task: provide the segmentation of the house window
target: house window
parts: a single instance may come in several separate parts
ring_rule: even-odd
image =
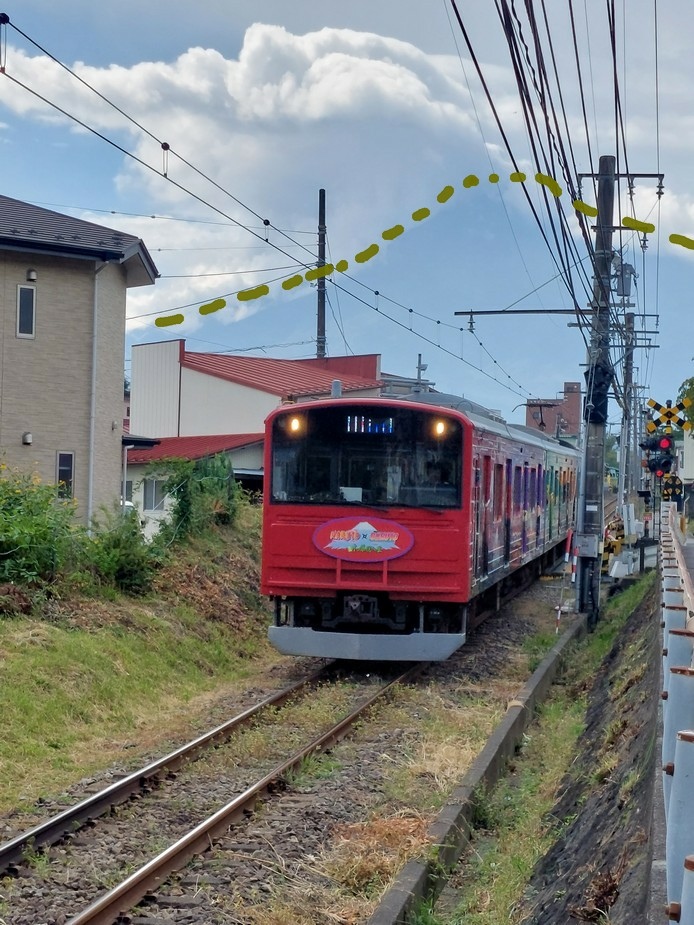
[[[125,495],[125,501],[132,502],[133,488],[133,484],[132,480],[126,480]]]
[[[60,498],[72,498],[74,489],[74,454],[70,452],[57,452],[57,475],[56,480],[58,487],[58,493]]]
[[[35,314],[36,286],[18,286],[17,297],[17,337],[24,338],[35,338]]]
[[[165,483],[163,480],[149,479],[143,479],[143,507],[144,511],[149,511],[162,510],[166,494],[164,490]]]

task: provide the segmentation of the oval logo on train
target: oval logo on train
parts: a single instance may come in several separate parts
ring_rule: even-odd
[[[313,535],[313,543],[321,552],[336,558],[349,561],[375,562],[396,558],[408,552],[414,544],[414,537],[410,530],[395,521],[372,517],[367,520],[359,520],[356,516],[331,520],[316,528]]]

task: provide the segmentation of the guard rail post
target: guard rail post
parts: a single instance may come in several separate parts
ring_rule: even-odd
[[[669,687],[664,696],[667,707],[664,711],[663,720],[662,752],[663,774],[663,788],[666,820],[669,828],[669,817],[677,734],[684,729],[694,729],[694,671],[691,667],[675,666],[670,669],[670,680]],[[694,834],[694,802],[691,814],[691,827]],[[691,848],[694,852],[694,843]]]
[[[694,630],[679,628],[672,628],[667,631],[662,652],[663,660],[663,672],[664,691],[668,690],[670,678],[670,669],[675,666],[688,666],[692,664],[692,657],[694,653]]]
[[[684,908],[682,901],[682,890],[685,858],[694,852],[694,801],[692,797],[692,789],[694,785],[694,730],[682,730],[677,733],[675,752],[674,768],[667,821],[666,842],[666,873],[668,908],[674,903],[679,903]]]

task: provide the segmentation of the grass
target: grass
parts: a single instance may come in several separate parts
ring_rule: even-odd
[[[384,755],[383,762],[389,767],[385,789],[386,797],[394,809],[415,805],[424,813],[439,809],[447,795],[469,767],[505,710],[510,690],[517,690],[516,683],[510,689],[502,678],[481,695],[462,690],[456,700],[443,700],[432,687],[406,688],[399,692],[397,701],[384,708],[379,715],[379,722],[389,728],[410,728],[414,717],[417,723],[416,733],[403,739],[400,755]]]
[[[172,573],[170,604],[158,597],[137,602],[121,597],[112,605],[75,598],[73,609],[63,606],[60,613],[0,620],[0,710],[3,720],[0,730],[0,811],[27,808],[39,798],[59,793],[61,788],[113,762],[123,761],[124,749],[136,741],[146,748],[150,742],[155,749],[162,733],[175,735],[184,712],[190,719],[207,694],[231,687],[249,675],[250,668],[269,652],[264,639],[265,616],[259,612],[256,623],[245,634],[223,620],[201,619],[197,607],[184,600],[186,576]],[[206,538],[199,543],[207,569],[213,571],[216,560],[227,554],[234,528]],[[129,759],[136,759],[135,749],[127,751]]]
[[[545,632],[534,634],[524,641],[522,645],[522,650],[528,659],[528,666],[531,673],[537,669],[548,653],[557,642],[557,634],[550,634]]]
[[[520,922],[520,904],[535,865],[547,852],[571,820],[552,819],[549,814],[555,804],[557,791],[572,761],[584,724],[586,700],[575,696],[575,687],[556,686],[549,700],[539,709],[537,720],[529,730],[512,774],[500,782],[490,795],[480,795],[477,811],[476,831],[471,853],[455,892],[455,900],[440,912],[424,903],[412,925],[495,925]],[[625,622],[645,595],[655,578],[652,573],[610,602],[595,632],[576,648],[571,661],[572,681],[583,679],[587,682],[593,676]],[[596,787],[616,769],[608,744],[622,733],[618,724],[606,730],[603,758],[592,777]],[[641,665],[639,647],[633,646],[633,659],[627,659],[623,694],[641,675]],[[635,772],[625,780],[620,795],[625,800],[638,782]]]
[[[411,858],[420,856],[431,847],[426,833],[428,821],[425,817],[413,812],[403,812],[392,816],[376,814],[366,822],[340,825],[334,833],[335,844],[321,860],[321,867],[347,894],[366,899],[377,898],[400,868]]]
[[[238,669],[245,667],[234,649],[234,640],[219,626],[207,641],[175,632],[175,628],[152,625],[147,633],[123,633],[106,627],[95,633],[43,625],[24,620],[0,624],[0,649],[4,650],[0,680],[0,711],[3,717],[0,740],[0,808],[7,809],[27,798],[33,800],[49,779],[52,787],[73,779],[78,770],[85,771],[85,755],[92,751],[94,768],[108,762],[109,744],[132,737],[133,731],[159,718],[163,722],[175,706],[218,684],[220,675],[231,680]]]

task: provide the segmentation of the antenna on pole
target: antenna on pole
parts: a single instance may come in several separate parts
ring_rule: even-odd
[[[317,358],[324,358],[326,354],[325,311],[325,298],[326,290],[325,277],[319,276],[317,283],[317,323],[316,354]],[[325,190],[320,188],[319,193],[318,245],[318,256],[317,267],[325,266],[325,242],[326,236],[325,213]]]

